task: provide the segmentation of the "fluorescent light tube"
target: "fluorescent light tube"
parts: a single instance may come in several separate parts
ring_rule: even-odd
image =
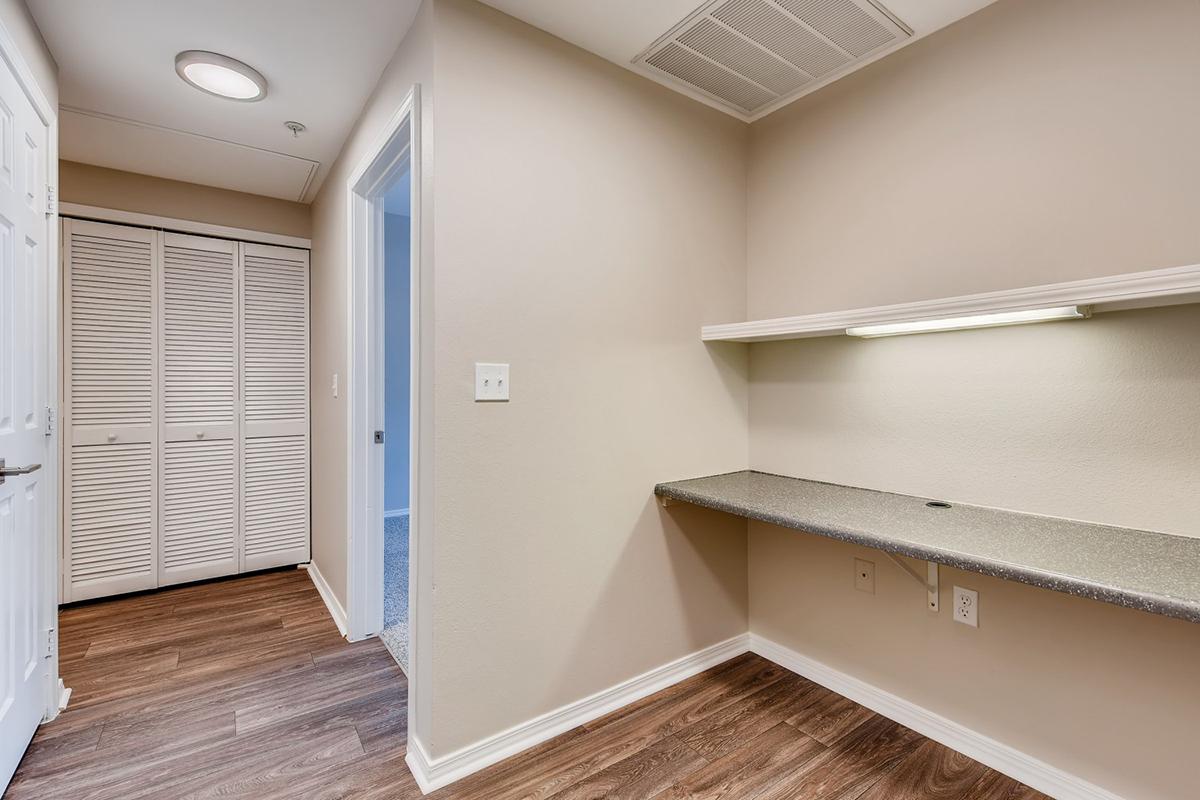
[[[1076,306],[1061,307],[981,314],[943,318],[857,326],[845,329],[847,335],[867,338],[944,331],[1016,325],[1048,321],[1085,318],[1089,316],[1089,308]]]

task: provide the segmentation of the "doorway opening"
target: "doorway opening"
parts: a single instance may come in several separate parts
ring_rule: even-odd
[[[422,309],[428,301],[421,288],[432,260],[422,250],[423,204],[419,86],[414,86],[347,179],[348,242],[347,330],[349,341],[347,388],[349,435],[347,446],[347,541],[348,556],[346,634],[352,642],[378,635],[388,644],[401,644],[393,651],[407,676],[409,756],[421,749],[417,736],[423,728],[424,666],[428,661],[422,600],[433,590],[424,554],[430,552],[431,526],[424,514],[432,464],[426,452],[432,425],[428,417],[429,362],[421,357],[430,318]],[[386,543],[388,527],[393,530],[391,553]]]
[[[384,617],[380,636],[403,671],[408,672],[409,626],[408,612],[410,491],[409,454],[412,439],[410,429],[411,357],[411,169],[405,169],[384,196],[384,303],[383,339],[384,363],[384,476],[383,499],[384,559],[383,581]]]

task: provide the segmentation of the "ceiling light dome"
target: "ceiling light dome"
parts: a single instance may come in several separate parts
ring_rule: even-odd
[[[246,102],[261,100],[267,94],[267,82],[261,74],[249,66],[235,59],[220,54],[204,51],[190,50],[179,53],[175,58],[176,71],[183,80],[204,92],[225,98]]]

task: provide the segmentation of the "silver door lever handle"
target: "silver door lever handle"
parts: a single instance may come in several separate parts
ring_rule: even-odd
[[[6,467],[4,459],[0,458],[0,483],[2,483],[6,477],[28,474],[36,471],[41,468],[41,464],[32,464],[22,467]]]

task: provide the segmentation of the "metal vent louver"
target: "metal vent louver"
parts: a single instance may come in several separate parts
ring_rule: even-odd
[[[748,118],[769,107],[813,89],[865,59],[908,38],[912,33],[873,0],[716,0],[688,17],[635,59],[635,65],[684,84]]]

